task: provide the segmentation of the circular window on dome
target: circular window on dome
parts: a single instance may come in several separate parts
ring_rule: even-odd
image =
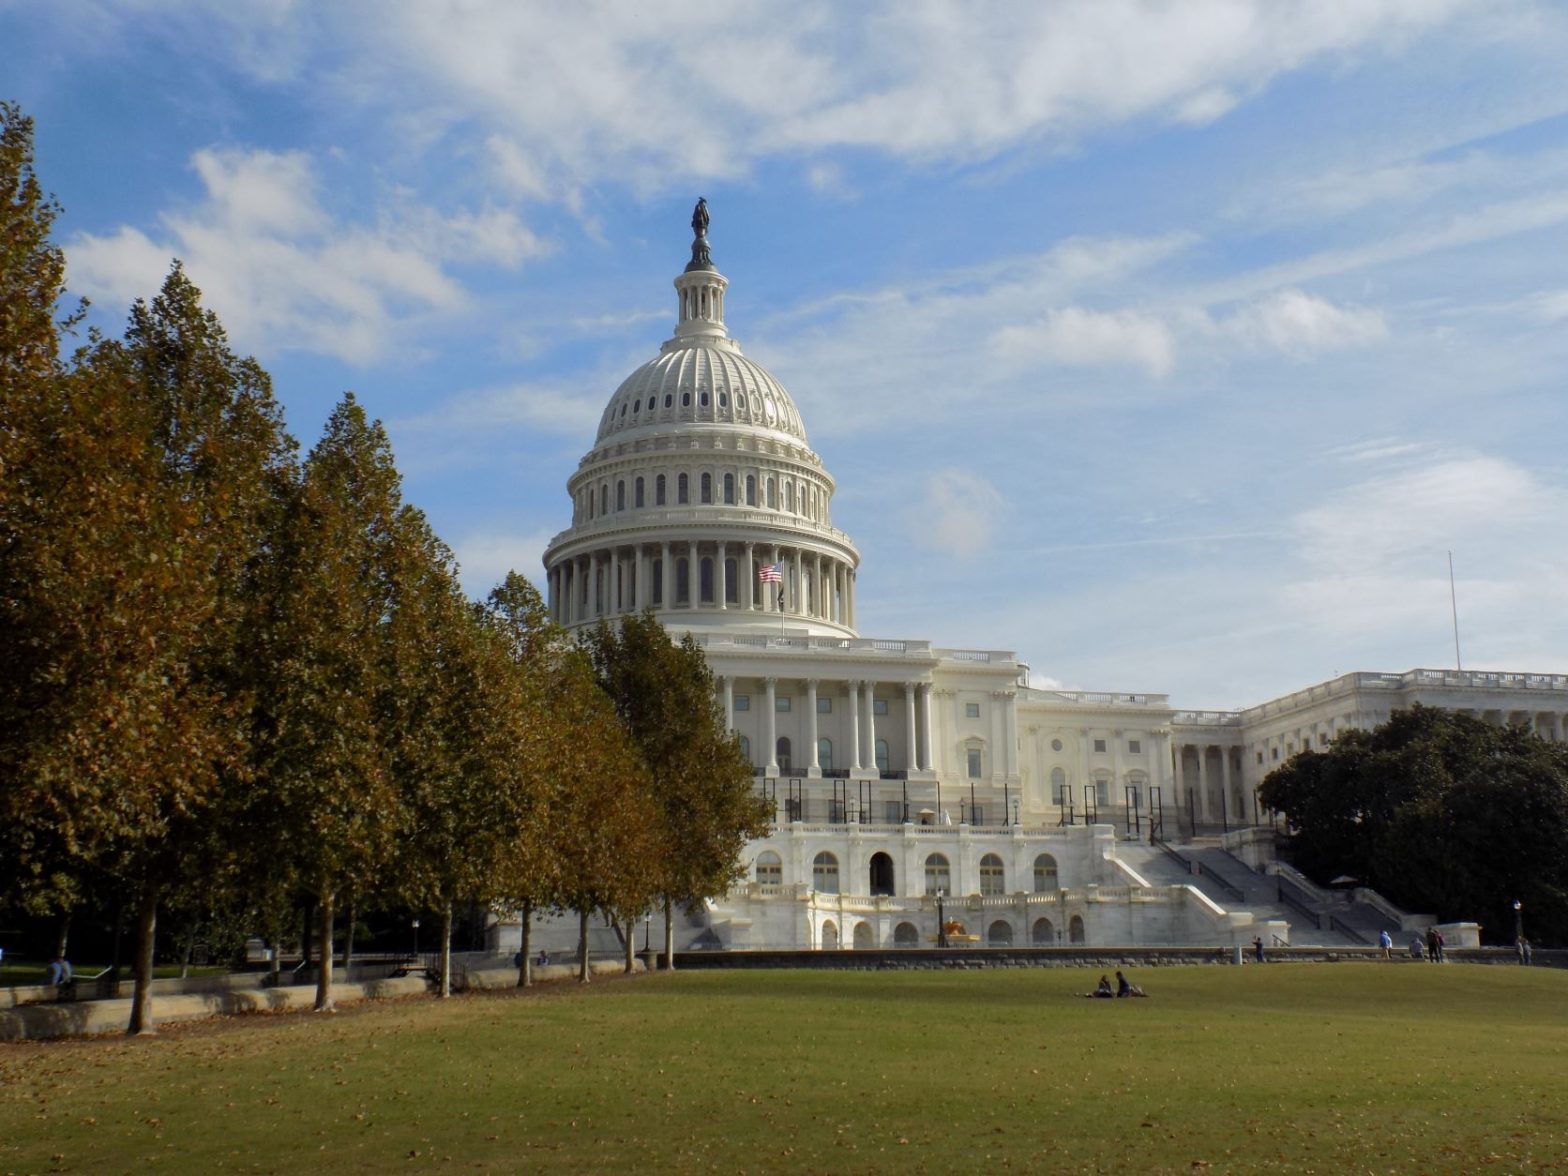
[[[700,395],[700,406],[705,408],[709,406],[710,398],[708,392],[702,392]]]
[[[691,395],[689,391],[682,394],[682,407],[688,407],[691,403]]]
[[[1058,738],[1051,741],[1051,747],[1053,751],[1058,752],[1062,751],[1063,747],[1062,741]]]
[[[673,394],[666,394],[664,401],[664,408],[667,409],[671,408],[673,403]]]

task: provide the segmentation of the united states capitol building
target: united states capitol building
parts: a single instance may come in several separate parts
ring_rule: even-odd
[[[674,335],[610,396],[592,446],[568,480],[572,523],[550,541],[544,556],[552,615],[570,630],[649,608],[675,633],[690,632],[706,651],[728,724],[737,734],[775,816],[769,832],[745,849],[746,880],[692,921],[680,946],[854,948],[932,945],[940,936],[996,945],[1319,943],[1362,942],[1414,920],[1369,893],[1331,896],[1273,860],[1274,828],[1254,795],[1264,775],[1298,750],[1327,744],[1340,730],[1375,726],[1416,701],[1565,739],[1568,675],[1437,670],[1349,674],[1240,711],[1184,711],[1163,694],[1032,689],[1027,666],[1008,650],[940,648],[920,639],[863,635],[857,628],[857,547],[831,520],[835,479],[809,444],[805,423],[785,387],[744,353],[725,327],[727,281],[710,260],[705,205],[698,204],[691,262],[675,280],[678,311]]]

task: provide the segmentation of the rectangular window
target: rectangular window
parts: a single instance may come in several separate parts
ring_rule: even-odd
[[[749,711],[749,695],[742,694],[734,695],[734,710],[738,712]]]
[[[832,698],[828,697],[819,697],[817,700],[817,712],[820,714],[832,714]]]
[[[884,699],[873,699],[872,708],[873,715],[888,715],[888,701]]]
[[[776,712],[783,713],[791,711],[791,706],[792,700],[790,696],[777,696],[775,700],[775,706]]]
[[[980,704],[976,702],[965,703],[965,716],[968,718],[979,718],[980,714]]]
[[[1141,741],[1133,739],[1128,742],[1128,749],[1130,754],[1141,754]]]
[[[1106,752],[1107,748],[1106,740],[1102,739],[1095,739],[1093,742],[1093,750],[1097,753],[1102,753]]]
[[[982,773],[982,751],[977,748],[969,748],[966,753],[967,765],[967,774],[969,778],[980,778]]]
[[[1256,754],[1256,762],[1258,765],[1262,765],[1264,761],[1263,751],[1258,751]]]
[[[1278,761],[1279,757],[1279,747],[1275,747],[1271,749],[1271,757],[1273,761]]]
[[[903,806],[901,800],[884,800],[884,820],[890,824],[898,824],[903,822]]]

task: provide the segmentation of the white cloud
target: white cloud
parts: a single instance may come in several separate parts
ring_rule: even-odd
[[[992,340],[1005,358],[1015,363],[1043,362],[1084,366],[1135,366],[1157,379],[1168,375],[1175,362],[1175,346],[1172,331],[1161,319],[1136,311],[1099,312],[1073,307],[1050,311],[1034,325],[1006,327],[996,333]]]
[[[1003,494],[977,473],[957,468],[946,468],[934,472],[927,482],[924,497],[918,512],[910,521],[912,536],[921,546],[957,557],[972,556],[986,549],[991,543],[994,531],[1004,512],[1007,501]]]
[[[484,597],[511,571],[518,571],[543,592],[546,579],[541,559],[546,546],[554,534],[545,532],[519,534],[501,531],[475,531],[465,534],[453,547],[459,563],[461,580],[466,592],[475,599]]]
[[[1384,340],[1389,332],[1383,312],[1372,309],[1337,306],[1324,299],[1296,289],[1287,289],[1272,293],[1241,308],[1222,322],[1221,329],[1244,344],[1272,349],[1291,356],[1303,357],[1320,352],[1364,346]]]
[[[390,205],[374,228],[338,220],[323,206],[314,169],[304,153],[210,149],[197,152],[191,163],[205,189],[203,199],[190,208],[164,215],[156,238],[129,226],[105,235],[80,234],[67,244],[71,288],[116,306],[156,292],[173,257],[178,257],[233,337],[244,347],[312,350],[364,365],[406,346],[401,329],[420,317],[449,315],[466,305],[464,289],[444,270],[448,263],[485,261],[512,267],[544,250],[544,245],[511,212],[491,207],[446,215],[420,205]]]

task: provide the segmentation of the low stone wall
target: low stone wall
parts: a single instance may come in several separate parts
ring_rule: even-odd
[[[1060,948],[922,948],[822,951],[797,950],[677,952],[677,970],[755,969],[906,970],[1053,967],[1104,969],[1233,964],[1235,955],[1231,947],[1167,947],[1103,946]],[[1381,948],[1371,947],[1290,946],[1265,949],[1266,963],[1323,963],[1382,960]],[[1519,966],[1512,948],[1468,948],[1448,951],[1450,961]],[[1535,951],[1533,963],[1538,966],[1568,967],[1568,950]],[[1392,962],[1417,963],[1412,957],[1395,951]],[[1250,949],[1243,953],[1244,964],[1254,964]]]
[[[124,1031],[129,1019],[131,1002],[129,997],[109,1000],[87,1000],[29,1005],[0,1011],[0,1040],[14,1041],[118,1032]],[[154,1024],[201,1019],[247,1012],[309,1009],[314,1004],[314,986],[260,987],[178,995],[153,995],[151,1004]],[[414,995],[428,991],[429,983],[422,975],[340,984],[333,985],[334,1002],[341,1003]]]
[[[469,968],[461,979],[461,987],[466,990],[497,990],[517,987],[518,967],[509,964],[503,967]],[[543,965],[534,964],[531,975],[538,983],[574,980],[578,978],[579,968],[575,962]],[[590,975],[623,974],[625,970],[624,959],[599,958],[590,960]],[[643,960],[634,958],[633,973],[643,973],[645,969]],[[454,977],[454,987],[459,982]]]

